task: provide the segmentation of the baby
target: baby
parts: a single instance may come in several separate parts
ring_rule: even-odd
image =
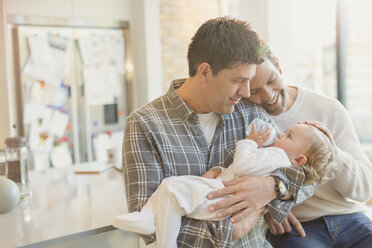
[[[134,212],[122,215],[116,217],[113,224],[117,228],[142,234],[151,234],[156,232],[156,240],[151,247],[172,248],[177,246],[177,238],[181,223],[182,216],[196,219],[214,221],[219,220],[214,213],[208,212],[208,206],[221,200],[221,198],[212,200],[206,198],[207,194],[224,187],[222,181],[248,175],[257,176],[268,176],[275,170],[281,167],[292,166],[301,166],[305,173],[305,184],[320,183],[321,179],[326,175],[332,166],[332,162],[335,155],[335,149],[330,140],[322,131],[309,124],[297,124],[293,126],[284,133],[278,134],[275,140],[275,131],[269,123],[263,123],[257,132],[256,125],[263,122],[256,118],[248,129],[252,130],[246,138],[237,142],[233,163],[228,168],[214,167],[209,171],[204,173],[202,177],[189,175],[165,178],[149,199],[140,212]],[[263,144],[269,146],[263,148]]]

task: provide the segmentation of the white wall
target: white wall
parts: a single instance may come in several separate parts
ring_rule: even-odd
[[[135,109],[158,97],[163,94],[162,66],[161,51],[160,13],[159,0],[137,0],[133,2],[133,27],[131,31],[132,36],[133,60],[133,67],[135,71],[133,80],[134,84],[133,91],[133,108]]]
[[[3,143],[6,137],[10,137],[10,115],[9,106],[7,77],[6,62],[7,54],[6,43],[6,39],[0,39],[0,148],[3,148]],[[0,37],[5,37],[5,33],[6,21],[5,17],[6,9],[6,4],[0,1]]]
[[[267,22],[268,41],[273,50],[275,54],[279,59],[283,72],[283,78],[285,83],[289,84],[293,82],[294,78],[293,74],[294,70],[293,51],[294,44],[293,40],[292,17],[292,4],[293,0],[268,0],[267,9]]]
[[[233,16],[245,20],[252,25],[253,29],[270,45],[273,50],[275,55],[279,58],[280,63],[283,70],[283,75],[285,82],[292,82],[293,77],[291,72],[293,72],[293,54],[291,53],[293,45],[292,16],[292,4],[293,0],[233,0],[234,5],[230,5]]]
[[[58,0],[3,0],[7,2],[7,14],[49,17],[63,17],[67,18],[71,17],[94,18],[100,18],[114,20],[131,20],[131,0],[73,0],[64,1]]]
[[[239,19],[245,20],[252,25],[253,30],[255,30],[263,39],[268,40],[268,21],[267,17],[268,7],[268,0],[235,0],[230,2],[230,10],[234,16]]]

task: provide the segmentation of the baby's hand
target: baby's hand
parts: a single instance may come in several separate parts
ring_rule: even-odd
[[[256,132],[254,123],[252,123],[252,128],[251,132],[246,138],[246,139],[250,139],[255,141],[257,143],[258,147],[262,147],[262,144],[266,142],[270,137],[271,128],[267,128],[266,132],[265,130],[264,132],[264,125],[261,126],[261,129]]]
[[[217,178],[220,174],[221,173],[217,171],[213,171],[212,170],[205,172],[201,177],[212,179],[213,179]]]

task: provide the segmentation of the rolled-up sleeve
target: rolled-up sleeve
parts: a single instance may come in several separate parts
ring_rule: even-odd
[[[268,209],[275,223],[281,223],[288,215],[292,207],[300,201],[302,202],[304,199],[299,199],[299,192],[303,184],[305,177],[305,175],[302,168],[294,166],[290,166],[288,167],[280,168],[273,172],[272,175],[273,176],[281,178],[287,187],[288,191],[292,196],[292,199],[287,201],[276,199],[272,200],[268,205]]]

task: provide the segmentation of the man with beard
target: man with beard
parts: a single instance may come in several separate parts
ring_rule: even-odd
[[[372,166],[360,144],[347,111],[340,102],[334,99],[297,86],[285,86],[282,80],[282,73],[277,58],[273,56],[272,52],[268,46],[263,44],[265,58],[264,62],[257,66],[255,77],[251,81],[251,95],[248,100],[261,106],[269,113],[282,131],[299,122],[306,120],[313,120],[312,124],[322,129],[325,133],[334,138],[334,143],[337,147],[336,168],[329,178],[316,188],[313,196],[305,201],[300,205],[294,207],[288,217],[280,224],[275,224],[269,215],[265,214],[265,219],[269,225],[268,239],[274,247],[307,247],[311,248],[334,247],[370,247],[372,242],[372,221],[362,213],[365,209],[365,202],[372,197]],[[324,126],[316,121],[324,122]]]

